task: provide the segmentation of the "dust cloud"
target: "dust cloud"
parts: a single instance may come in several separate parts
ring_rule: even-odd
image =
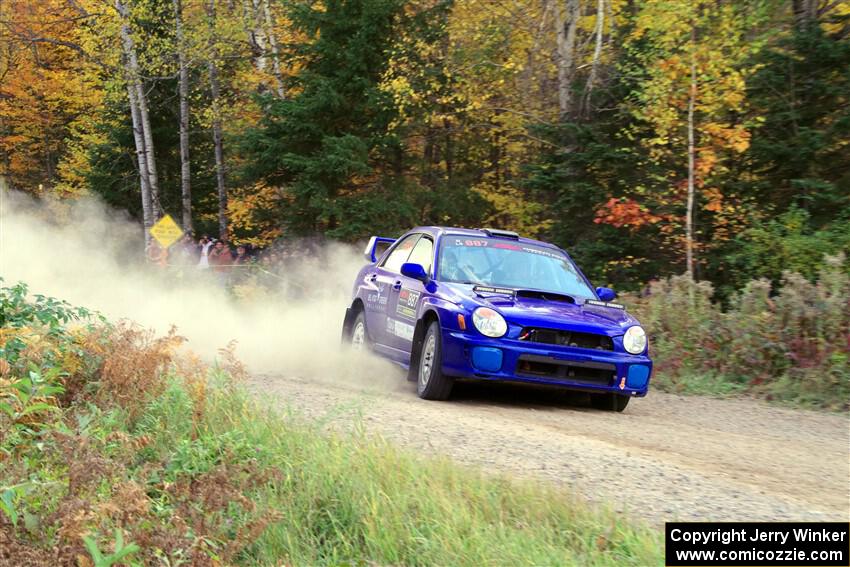
[[[123,213],[112,210],[90,197],[72,202],[34,199],[7,191],[0,194],[0,275],[7,286],[23,280],[32,292],[55,297],[98,311],[114,321],[128,319],[164,334],[173,324],[188,341],[188,348],[211,362],[219,350],[233,340],[237,341],[236,353],[252,373],[298,376],[315,380],[351,383],[355,387],[400,387],[404,379],[397,367],[377,358],[344,351],[340,346],[340,334],[345,307],[349,304],[354,276],[364,263],[360,251],[348,245],[331,242],[287,265],[284,272],[270,280],[277,289],[249,293],[247,297],[234,300],[212,276],[206,277],[190,265],[182,276],[144,264],[141,229]]]

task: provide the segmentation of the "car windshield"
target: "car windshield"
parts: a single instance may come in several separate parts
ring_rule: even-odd
[[[449,282],[478,284],[490,286],[540,290],[565,294],[575,298],[588,299],[595,298],[594,292],[588,285],[573,262],[561,252],[547,247],[502,239],[447,236],[442,239],[439,262],[439,280]]]

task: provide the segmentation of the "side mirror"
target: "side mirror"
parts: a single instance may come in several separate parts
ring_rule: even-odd
[[[403,263],[401,267],[401,275],[424,282],[428,281],[428,275],[424,268],[420,263]]]
[[[613,289],[605,287],[597,287],[596,292],[600,300],[607,302],[614,300],[618,296]]]

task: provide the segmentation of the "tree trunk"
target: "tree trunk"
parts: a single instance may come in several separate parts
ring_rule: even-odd
[[[137,101],[142,124],[142,131],[144,138],[150,188],[151,202],[155,219],[158,219],[162,214],[162,208],[160,203],[158,177],[154,149],[154,145],[146,94],[144,90],[143,82],[140,79],[136,81]]]
[[[266,29],[266,34],[271,48],[272,66],[272,72],[275,79],[277,95],[281,98],[285,98],[285,93],[281,69],[280,52],[274,28],[274,19],[272,16],[269,0],[260,0]]]
[[[136,103],[139,113],[141,131],[144,139],[144,149],[146,156],[147,171],[151,203],[154,222],[161,216],[161,211],[157,170],[155,158],[153,138],[148,110],[147,97],[141,75],[138,58],[130,31],[129,22],[129,12],[125,4],[120,0],[116,0],[116,6],[122,18],[122,26],[121,30],[124,41],[131,79],[136,93]]]
[[[132,83],[128,82],[127,87],[130,109],[140,182],[143,216],[143,220],[146,242],[150,241],[150,234],[149,232],[155,221],[152,204],[148,171],[147,156],[144,139],[142,132],[140,113],[137,100],[137,93],[135,87]]]
[[[115,0],[115,6],[122,20],[121,31],[128,99],[130,109],[140,182],[145,242],[150,240],[150,229],[155,221],[151,193],[149,171],[147,159],[148,153],[146,147],[141,116],[138,99],[138,64],[133,40],[130,34],[128,12],[121,0]]]
[[[585,88],[582,113],[585,117],[589,117],[591,106],[591,98],[592,92],[597,76],[602,47],[604,29],[605,9],[605,0],[598,0],[595,28],[595,38],[596,42],[591,65],[591,68]]]
[[[261,22],[262,19],[260,13],[261,8],[260,3],[261,0],[243,0],[243,19],[248,31],[249,40],[253,54],[254,65],[258,71],[265,73],[267,68],[267,55],[268,51],[266,30]]]
[[[10,157],[8,151],[2,146],[0,146],[0,195],[11,188],[11,184],[9,180],[10,164]],[[0,116],[0,136],[5,136],[8,134],[6,130],[2,116]]]
[[[444,119],[443,123],[444,129],[444,141],[445,145],[444,152],[444,157],[446,166],[446,178],[449,183],[452,181],[454,172],[453,167],[453,155],[452,132],[451,124],[448,119]]]
[[[580,0],[566,0],[565,12],[561,9],[560,0],[556,0],[555,5],[555,18],[558,59],[558,88],[560,115],[562,120],[568,119],[572,113],[573,108],[572,93],[572,86],[575,70],[575,48],[577,27],[580,14]]]
[[[691,72],[688,105],[687,131],[688,137],[688,177],[686,219],[686,263],[687,273],[690,278],[694,279],[694,224],[693,220],[694,214],[695,190],[695,151],[694,128],[694,110],[697,93],[696,58],[696,30],[694,26],[691,35]]]
[[[792,9],[797,27],[801,31],[807,30],[818,18],[818,0],[792,0]]]
[[[191,168],[189,152],[189,106],[188,99],[189,81],[185,39],[183,27],[182,4],[181,0],[173,0],[179,69],[179,105],[181,177],[182,217],[183,230],[187,233],[192,234],[193,228],[191,190]]]
[[[10,167],[10,157],[8,152],[4,146],[0,145],[0,193],[1,193],[10,189],[9,175]],[[0,117],[0,137],[8,135],[2,115]]]
[[[213,118],[212,122],[217,184],[219,201],[219,239],[228,240],[227,205],[227,195],[225,183],[225,177],[221,119],[220,96],[220,88],[217,69],[218,51],[215,40],[215,0],[209,0],[207,7],[210,29],[210,57],[208,63],[208,69],[212,103]]]

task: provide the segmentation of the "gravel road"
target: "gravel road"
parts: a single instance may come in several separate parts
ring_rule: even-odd
[[[492,471],[552,482],[655,524],[675,519],[711,521],[758,520],[847,520],[850,515],[850,421],[849,416],[779,408],[754,400],[728,400],[681,396],[652,392],[646,398],[633,400],[623,414],[600,412],[587,407],[587,396],[507,384],[458,384],[450,402],[421,401],[398,371],[390,370],[367,387],[349,382],[262,375],[252,378],[251,389],[309,417],[326,419],[330,427],[346,426],[360,419],[368,431],[377,433],[404,447],[429,455],[437,453]]]

